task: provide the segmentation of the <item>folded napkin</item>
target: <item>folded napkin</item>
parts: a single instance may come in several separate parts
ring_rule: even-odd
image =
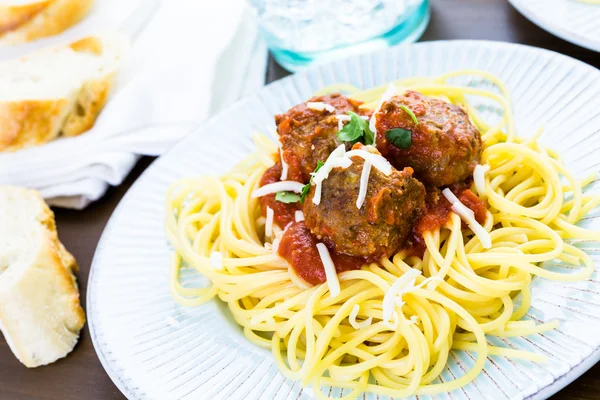
[[[159,155],[163,153],[215,111],[264,84],[267,56],[266,47],[259,38],[257,29],[243,0],[221,0],[214,2],[191,0],[140,0],[127,17],[120,19],[117,28],[132,37],[130,53],[109,101],[91,130],[78,137],[60,139],[45,145],[16,152],[0,154],[0,183],[37,188],[51,205],[80,209],[101,197],[111,185],[119,185],[134,166],[140,155]],[[110,23],[92,13],[89,25],[80,27],[79,31],[65,33],[62,40],[70,41],[78,37],[98,31],[99,27],[114,28],[116,18],[110,18]],[[106,4],[125,4],[120,0],[106,0]],[[55,38],[45,42],[58,43],[60,39]],[[99,12],[110,15],[107,11],[97,7]],[[24,50],[10,50],[15,54]],[[0,60],[5,57],[1,49]]]

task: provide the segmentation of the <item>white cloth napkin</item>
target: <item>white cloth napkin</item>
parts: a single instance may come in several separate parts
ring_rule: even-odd
[[[109,101],[92,129],[79,137],[60,139],[46,145],[16,152],[0,154],[0,183],[37,188],[51,205],[80,209],[101,197],[111,185],[119,185],[134,166],[139,155],[159,155],[163,153],[215,111],[264,84],[267,55],[265,44],[259,39],[257,28],[243,0],[200,1],[196,0],[140,0],[126,18],[120,18],[119,28],[132,36],[133,40],[129,58]],[[100,27],[114,27],[117,16],[108,20],[92,15],[90,24],[80,27],[79,32],[67,32],[62,40],[70,41],[77,37],[94,32]],[[123,4],[121,0],[105,0],[107,4]],[[6,53],[0,48],[0,60]],[[23,51],[10,49],[13,55]],[[59,42],[58,38],[46,42]]]

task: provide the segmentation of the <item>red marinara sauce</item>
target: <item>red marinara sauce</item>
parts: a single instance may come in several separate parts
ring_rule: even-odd
[[[278,249],[278,254],[288,262],[297,276],[306,282],[312,285],[316,285],[326,282],[326,273],[318,251],[316,245],[318,243],[317,239],[310,231],[303,221],[293,223],[285,232],[280,242]],[[363,258],[339,254],[333,249],[328,247],[329,251],[338,274],[345,271],[360,269],[367,261]]]
[[[261,210],[262,216],[266,215],[266,210],[267,206],[274,210],[274,221],[280,228],[284,228],[286,225],[295,220],[295,211],[301,209],[299,203],[285,203],[275,200],[275,194],[271,194],[260,197]],[[277,162],[276,164],[266,170],[259,183],[259,187],[272,183],[280,181],[282,169],[281,163]]]
[[[426,210],[414,225],[409,240],[409,245],[406,250],[409,256],[416,256],[422,258],[426,248],[425,242],[423,238],[423,233],[437,229],[445,224],[450,219],[451,206],[450,202],[444,197],[440,190],[435,189],[427,192],[426,206]],[[459,186],[455,185],[450,188],[454,194],[459,193],[457,197],[464,205],[473,211],[476,219],[480,224],[484,224],[487,213],[487,203],[478,197],[469,189],[464,189],[464,185]],[[464,221],[461,227],[466,228]]]

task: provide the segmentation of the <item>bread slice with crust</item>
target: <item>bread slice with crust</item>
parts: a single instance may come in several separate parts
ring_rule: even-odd
[[[81,21],[90,11],[94,0],[0,0],[0,45],[12,45],[19,44],[58,34]]]
[[[106,102],[115,79],[122,55],[126,46],[126,41],[123,36],[104,35],[84,38],[67,46],[61,46],[43,49],[21,58],[0,63],[0,151],[13,151],[46,143],[60,136],[76,136],[90,129]]]
[[[77,269],[77,262],[59,241],[52,212],[42,199],[37,191],[16,187],[0,186],[0,329],[16,357],[26,366],[31,368],[51,363],[67,355],[78,341],[79,333],[85,322],[85,316],[79,301],[79,294],[74,274]]]

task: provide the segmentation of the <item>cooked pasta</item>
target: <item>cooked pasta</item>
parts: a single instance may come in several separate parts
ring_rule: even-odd
[[[600,240],[600,234],[577,226],[578,222],[600,203],[600,197],[583,193],[585,187],[595,180],[595,175],[579,181],[564,167],[558,154],[537,144],[541,131],[526,139],[517,135],[508,90],[498,78],[484,71],[458,71],[438,77],[409,78],[392,83],[399,94],[408,89],[464,107],[484,141],[480,164],[489,166],[477,171],[473,190],[488,203],[483,236],[464,226],[458,212],[451,212],[445,224],[423,234],[425,249],[422,257],[405,250],[338,274],[339,294],[331,296],[331,284],[308,285],[292,272],[289,265],[276,251],[285,230],[273,223],[271,236],[265,235],[266,220],[257,198],[252,197],[264,172],[280,159],[277,145],[261,134],[254,137],[258,150],[221,177],[201,176],[181,180],[173,185],[166,199],[166,234],[174,249],[171,267],[171,293],[179,303],[196,307],[216,297],[226,303],[250,342],[270,350],[282,374],[312,388],[319,399],[328,397],[320,391],[324,384],[346,389],[344,399],[354,398],[364,391],[393,397],[448,392],[473,381],[482,370],[488,353],[543,363],[543,355],[489,345],[485,335],[504,337],[530,335],[558,327],[558,321],[552,320],[540,324],[524,319],[531,302],[531,280],[537,278],[568,282],[586,279],[593,271],[592,259],[571,240]],[[477,352],[477,357],[470,371],[452,381],[437,381],[453,349]],[[321,94],[340,89],[350,93],[349,98],[363,102],[361,108],[375,110],[387,86],[361,91],[347,85],[325,88]],[[503,112],[500,123],[488,125],[468,99],[480,96],[496,103]],[[179,278],[181,268],[193,268],[212,281],[209,287],[189,288],[181,286]],[[496,91],[448,83],[454,78],[473,75],[495,84]],[[481,239],[489,234],[489,249]],[[547,262],[559,268],[546,268]]]

